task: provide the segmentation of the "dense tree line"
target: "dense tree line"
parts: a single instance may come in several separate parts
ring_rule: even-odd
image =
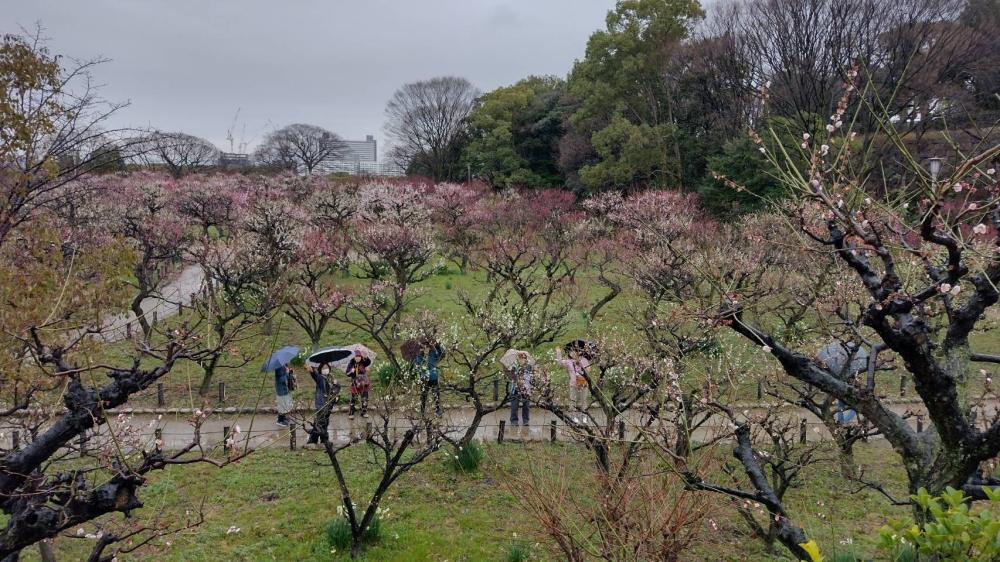
[[[782,191],[746,131],[775,129],[778,143],[797,145],[793,137],[781,139],[788,130],[821,133],[842,96],[847,72],[858,69],[862,94],[851,99],[854,128],[868,166],[904,167],[886,158],[891,140],[876,132],[887,115],[893,121],[895,134],[916,146],[945,128],[965,134],[969,143],[979,142],[985,133],[977,128],[995,122],[1000,108],[1000,48],[1000,4],[995,0],[809,0],[738,0],[714,5],[709,12],[695,0],[620,0],[587,43],[585,56],[576,62],[566,79],[535,76],[479,96],[474,103],[421,103],[413,84],[403,88],[390,104],[396,112],[404,99],[410,103],[411,117],[436,116],[450,127],[447,142],[408,151],[403,163],[438,180],[480,178],[496,188],[565,186],[578,193],[657,186],[699,192],[704,204],[716,214],[727,215],[751,210]],[[421,83],[424,99],[455,97],[454,78]],[[397,119],[390,120],[389,135],[410,148],[421,135],[400,133]],[[746,187],[741,193],[728,188],[726,178]]]

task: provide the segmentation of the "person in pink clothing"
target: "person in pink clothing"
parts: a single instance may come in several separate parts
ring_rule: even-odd
[[[570,348],[568,351],[569,358],[564,358],[562,354],[562,349],[558,347],[555,350],[556,361],[565,367],[569,375],[570,403],[584,411],[588,404],[588,391],[587,380],[583,375],[591,365],[586,358],[582,356],[577,348]]]

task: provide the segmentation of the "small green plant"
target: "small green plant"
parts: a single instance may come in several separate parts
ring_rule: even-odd
[[[374,378],[383,386],[391,386],[397,383],[399,378],[397,371],[391,363],[384,362],[375,369]]]
[[[829,559],[829,562],[862,562],[863,559],[852,549],[847,551],[841,550],[835,551]]]
[[[473,472],[478,468],[485,455],[482,445],[478,441],[473,441],[463,447],[459,447],[455,453],[450,457],[451,463],[454,469],[461,472]]]
[[[915,548],[911,545],[897,545],[889,554],[891,562],[917,562],[918,558]]]
[[[342,506],[338,506],[338,511],[341,515],[327,524],[325,528],[325,533],[330,546],[338,550],[349,550],[352,545],[352,535],[350,523]],[[370,523],[362,536],[362,543],[367,546],[376,542],[381,538],[381,520],[385,510],[378,508]],[[362,517],[363,513],[357,513],[358,518]]]
[[[444,286],[446,290],[450,290],[449,291],[453,289],[453,286],[450,280],[449,280],[447,281],[446,281]]]
[[[514,539],[508,544],[505,558],[507,562],[528,562],[531,558],[531,549],[529,545],[523,541],[517,539],[516,532],[514,535]]]
[[[890,555],[894,561],[901,562],[918,559],[960,561],[974,561],[995,560],[1000,558],[1000,521],[994,513],[1000,502],[1000,493],[984,487],[991,509],[972,510],[963,491],[948,487],[941,496],[935,497],[922,488],[911,498],[927,516],[927,521],[922,525],[915,523],[912,519],[893,521],[881,530],[879,548]]]
[[[348,520],[342,517],[340,517],[328,523],[325,529],[326,536],[330,546],[339,550],[348,550],[351,546],[351,529]]]

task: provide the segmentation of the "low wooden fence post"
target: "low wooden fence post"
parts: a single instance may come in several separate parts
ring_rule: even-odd
[[[495,402],[499,401],[499,379],[494,379],[493,382],[493,401]]]
[[[295,451],[297,443],[296,442],[296,424],[292,423],[289,425],[290,431],[289,437],[290,439],[289,445],[291,451]]]
[[[12,434],[12,448],[17,451],[20,447],[20,435],[19,431],[15,430]]]
[[[223,426],[223,449],[227,454],[230,450],[230,442],[229,444],[230,436],[230,426]]]
[[[900,375],[899,389],[899,393],[900,397],[905,396],[906,388],[906,382],[905,375]]]
[[[219,382],[218,389],[219,403],[223,403],[226,401],[226,397],[225,382]]]
[[[550,442],[555,443],[557,439],[557,423],[555,419],[550,422]]]
[[[163,446],[162,436],[162,429],[157,427],[154,431],[154,437],[156,442],[155,446],[158,451],[162,450]]]
[[[620,440],[624,441],[625,437],[625,423],[623,420],[619,420],[618,429],[618,436]]]
[[[157,403],[159,407],[165,407],[165,396],[164,387],[163,383],[157,383]]]
[[[800,444],[806,443],[807,439],[807,419],[803,417],[800,423],[799,434],[799,440]]]
[[[923,416],[921,416],[923,415],[917,416],[917,427],[916,431],[919,433],[923,432]]]
[[[506,422],[504,420],[500,420],[498,429],[497,440],[498,443],[502,444],[504,440],[504,435]]]

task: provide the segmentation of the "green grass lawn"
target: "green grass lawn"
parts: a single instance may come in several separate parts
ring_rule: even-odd
[[[166,539],[171,545],[122,558],[170,561],[265,560],[347,560],[346,552],[332,552],[322,530],[337,514],[339,495],[332,470],[323,453],[312,451],[262,450],[235,465],[220,470],[205,466],[172,467],[151,477],[151,484],[140,492],[147,507],[135,514],[139,521],[158,516],[169,522],[183,520],[186,509],[195,512],[203,505],[205,520],[201,526]],[[586,450],[576,444],[488,445],[482,469],[472,474],[455,473],[442,451],[399,480],[382,503],[390,512],[382,527],[382,538],[365,553],[364,561],[476,561],[504,560],[514,536],[530,545],[535,560],[561,560],[530,514],[525,513],[505,481],[529,468],[564,466],[584,486],[592,457]],[[905,510],[891,507],[882,496],[871,492],[852,493],[854,487],[843,482],[834,463],[806,468],[808,486],[791,490],[786,498],[789,510],[829,557],[839,549],[856,548],[859,553],[870,553],[878,528],[890,517],[907,515]],[[760,542],[747,537],[743,524],[729,505],[730,500],[718,495],[713,516],[719,531],[706,531],[686,560],[781,560],[764,553]],[[883,443],[861,446],[857,457],[896,493],[902,489],[903,473]],[[347,481],[358,489],[371,490],[377,475],[361,446],[347,454]],[[54,542],[60,560],[80,560],[93,541],[61,537]],[[37,560],[37,552],[33,548],[23,559]],[[854,545],[841,545],[850,538]]]
[[[146,552],[143,559],[171,561],[230,560],[343,560],[345,552],[332,553],[322,531],[336,515],[340,500],[332,469],[322,454],[308,451],[264,450],[223,471],[206,466],[174,467],[151,476],[150,485],[140,493],[147,507],[136,514],[140,520],[158,516],[177,523],[203,506],[206,520],[199,528],[170,537],[171,547]],[[503,560],[515,534],[532,546],[534,560],[561,560],[535,521],[520,505],[506,480],[530,467],[567,467],[583,481],[592,456],[581,447],[571,444],[487,445],[487,458],[479,472],[469,475],[454,472],[442,451],[401,479],[382,504],[390,510],[380,541],[367,552],[365,560],[415,560],[454,561]],[[878,530],[890,517],[908,516],[908,510],[890,506],[883,496],[844,482],[834,461],[805,469],[807,485],[789,491],[786,507],[829,556],[853,549],[871,556]],[[274,405],[272,376],[258,372],[260,364],[274,346],[309,344],[305,335],[290,319],[279,313],[271,335],[259,334],[241,343],[241,351],[260,357],[241,368],[218,370],[215,381],[227,383],[227,406]],[[688,560],[781,560],[765,553],[760,542],[750,538],[727,497],[715,496],[717,531],[706,532]],[[460,313],[457,292],[485,290],[482,272],[460,273],[453,267],[418,285],[422,293],[408,312],[425,308],[446,316]],[[581,274],[582,297],[560,341],[586,336],[593,331],[614,329],[629,330],[631,301],[627,293],[610,304],[590,328],[584,313],[603,290]],[[739,399],[756,399],[752,373],[779,369],[761,350],[724,331],[721,337],[727,359],[744,377],[734,380]],[[168,407],[196,407],[216,404],[215,392],[203,399],[196,394],[202,376],[197,366],[183,361],[164,379]],[[896,456],[882,441],[858,447],[858,461],[897,497],[904,496],[904,476]],[[353,486],[370,492],[376,476],[361,447],[348,453],[347,474]],[[127,343],[95,349],[89,360],[102,363],[126,361],[132,353]],[[332,321],[324,344],[367,343],[366,338]],[[60,538],[55,542],[63,560],[82,559],[89,541]],[[972,336],[975,351],[990,353],[997,347],[996,332],[987,328]],[[898,392],[899,372],[878,375],[890,396]],[[296,398],[300,404],[311,402],[312,384],[304,374]],[[157,393],[153,387],[129,403],[133,406],[155,406]],[[557,382],[565,376],[561,369],[551,369]],[[547,357],[548,348],[534,350],[541,359]],[[696,364],[689,374],[695,381],[700,375]],[[166,326],[185,321],[182,317],[168,320]],[[449,364],[443,364],[443,377],[449,377]],[[95,382],[104,375],[94,371]],[[34,550],[25,559],[35,560]]]

